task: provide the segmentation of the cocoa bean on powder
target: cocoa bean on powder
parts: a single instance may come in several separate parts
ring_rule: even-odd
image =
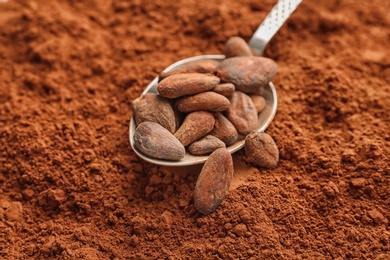
[[[257,166],[265,168],[274,168],[277,166],[279,159],[279,151],[276,144],[274,140],[271,136],[266,133],[262,132],[253,131],[246,136],[245,141],[245,152],[247,161]]]
[[[194,193],[194,203],[197,210],[203,214],[208,214],[215,211],[229,191],[230,186],[234,170],[232,157],[226,148],[219,148],[212,153],[206,161],[201,171],[196,183]]]

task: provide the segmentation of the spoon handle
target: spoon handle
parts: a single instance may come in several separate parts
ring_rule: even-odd
[[[302,1],[303,0],[279,0],[277,4],[273,8],[262,23],[258,28],[250,40],[249,45],[254,49],[261,55],[262,55],[265,48],[271,39]]]

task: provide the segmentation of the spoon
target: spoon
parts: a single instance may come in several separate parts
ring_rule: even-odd
[[[301,2],[303,0],[279,0],[253,35],[249,42],[249,46],[259,54],[262,55],[265,48],[268,43],[275,34],[297,7]],[[144,160],[154,164],[166,166],[183,166],[194,165],[203,163],[208,159],[208,155],[202,156],[198,156],[192,155],[186,152],[184,158],[179,161],[169,161],[152,158],[144,154],[135,147],[133,138],[136,126],[133,116],[130,121],[129,132],[129,136],[131,147],[138,156]],[[276,113],[278,100],[276,90],[272,82],[270,82],[264,89],[262,95],[266,101],[266,105],[263,111],[259,112],[256,131],[260,132],[264,131],[272,121]],[[187,63],[204,59],[212,59],[222,61],[226,57],[223,55],[200,55],[178,61],[166,68],[163,72],[167,72],[177,68]],[[228,150],[231,154],[239,150],[244,147],[244,137],[240,135],[237,142],[227,147]],[[149,93],[157,93],[158,77],[156,77],[146,88],[142,93],[142,95]]]

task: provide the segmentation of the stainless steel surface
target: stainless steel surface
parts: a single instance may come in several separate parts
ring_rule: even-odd
[[[270,40],[299,4],[302,0],[280,0],[275,6],[265,20],[259,27],[249,42],[250,46],[262,54],[263,50]],[[134,119],[131,117],[129,128],[129,137],[131,146],[137,155],[146,161],[154,164],[168,166],[182,166],[193,165],[203,163],[207,160],[208,156],[195,156],[187,153],[183,159],[179,161],[169,161],[151,158],[141,153],[134,145],[134,141],[133,137],[136,127]],[[276,90],[272,82],[270,82],[265,88],[264,92],[262,94],[266,101],[266,108],[258,115],[258,125],[256,130],[260,132],[265,130],[272,121],[276,113],[278,101]],[[191,62],[196,60],[207,59],[223,60],[226,57],[223,55],[202,55],[181,60],[171,65],[163,71],[166,72],[181,66],[186,63]],[[244,147],[244,137],[240,136],[237,142],[227,148],[230,153],[234,153]],[[142,94],[151,93],[157,93],[158,77],[156,77],[147,87]]]
[[[254,49],[255,49],[261,56],[267,44],[294,11],[303,0],[279,0],[278,2],[267,16],[263,22],[258,28],[252,37],[249,41],[249,45]]]

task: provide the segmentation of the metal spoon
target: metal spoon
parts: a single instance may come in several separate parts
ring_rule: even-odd
[[[253,35],[249,42],[250,47],[260,54],[262,54],[267,44],[301,2],[303,0],[279,0]],[[208,156],[196,156],[186,153],[185,157],[179,161],[169,161],[152,158],[147,156],[141,152],[135,147],[133,137],[136,127],[135,120],[131,117],[129,131],[129,137],[132,148],[137,155],[146,161],[155,164],[167,166],[182,166],[193,165],[203,163],[207,160]],[[276,90],[272,82],[270,82],[262,94],[266,101],[266,106],[262,112],[258,116],[258,124],[256,130],[260,132],[265,130],[269,125],[273,119],[276,113],[278,100]],[[222,60],[226,57],[223,55],[202,55],[181,60],[167,67],[163,72],[167,72],[179,67],[187,63],[203,59],[209,59]],[[234,153],[244,147],[244,137],[241,136],[237,142],[227,148],[230,153]],[[142,95],[148,93],[157,93],[158,77],[156,77],[146,88],[142,93]]]

